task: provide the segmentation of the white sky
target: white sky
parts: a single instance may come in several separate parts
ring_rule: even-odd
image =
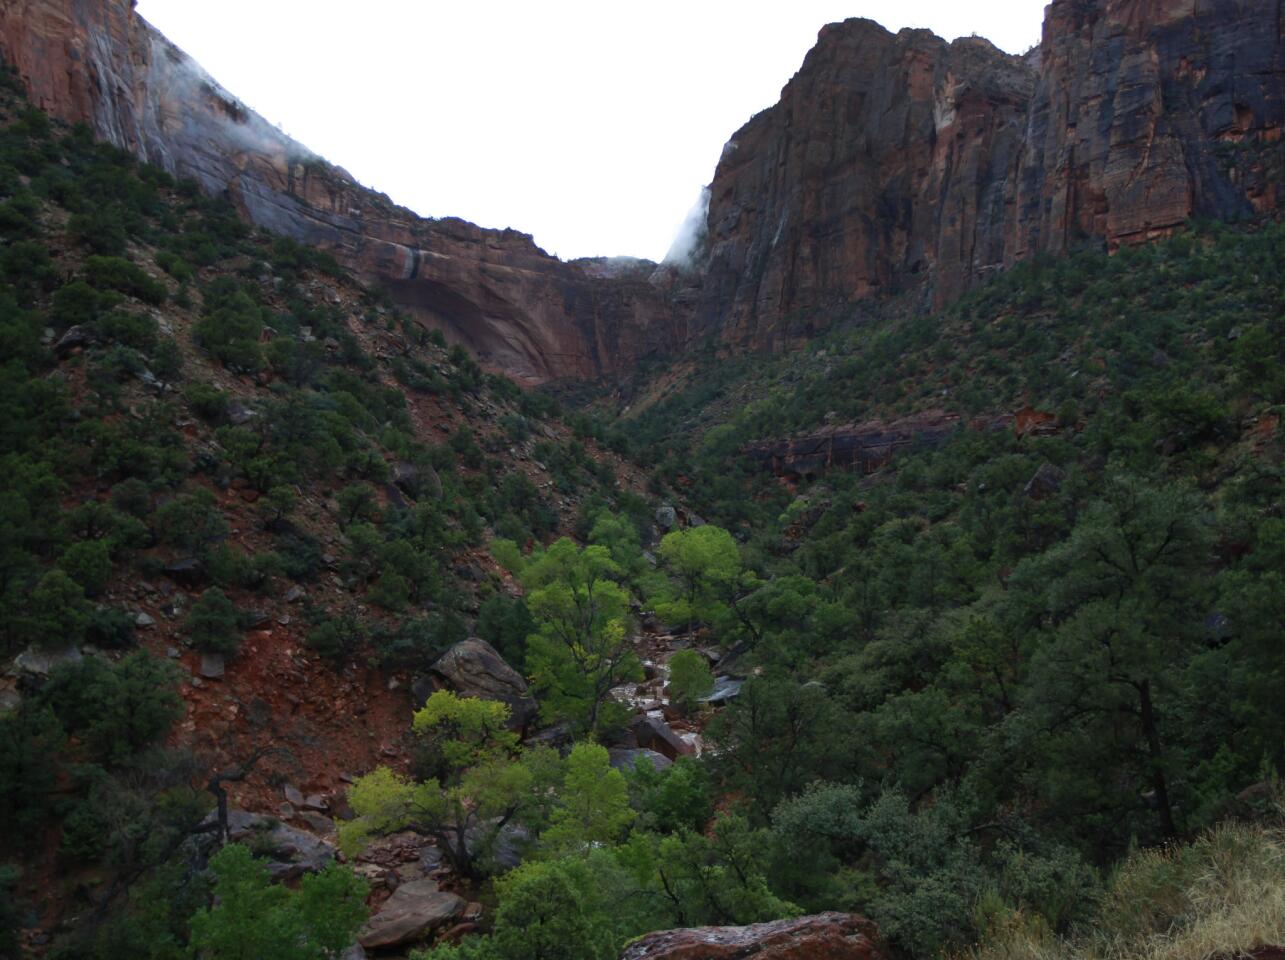
[[[318,153],[422,216],[460,216],[488,227],[515,227],[561,257],[628,254],[659,260],[712,172],[724,142],[754,113],[774,103],[826,22],[867,16],[890,28],[927,27],[948,39],[975,33],[1016,54],[1039,42],[1043,0],[1003,0],[975,5],[949,0],[653,0],[626,4],[609,0],[219,0],[138,0],[138,12],[197,60],[232,93]]]

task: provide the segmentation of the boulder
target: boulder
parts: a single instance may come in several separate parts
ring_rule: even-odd
[[[853,914],[831,912],[744,926],[681,928],[648,934],[627,946],[620,960],[739,960],[752,957],[757,960],[881,960],[882,955],[876,946],[877,928],[873,922]]]
[[[672,761],[664,755],[654,750],[639,748],[614,748],[609,750],[609,762],[613,768],[624,771],[631,771],[640,763],[649,763],[656,772],[666,769],[672,765]]]
[[[507,871],[519,865],[531,846],[532,838],[530,831],[519,825],[510,823],[500,828],[494,838],[490,834],[493,827],[493,822],[483,827],[474,827],[465,832],[465,845],[470,855],[498,871]]]
[[[0,716],[17,711],[21,707],[22,701],[22,696],[17,690],[9,687],[0,687]]]
[[[206,679],[221,679],[225,673],[225,659],[223,654],[215,653],[203,653],[201,657],[199,672],[200,676]]]
[[[675,508],[668,504],[664,504],[655,510],[655,520],[656,524],[662,532],[668,532],[674,529],[677,525],[677,514]]]
[[[714,689],[707,696],[700,698],[700,702],[704,702],[716,706],[724,705],[732,699],[739,695],[745,681],[725,676],[720,676],[715,681]]]
[[[251,420],[257,415],[255,411],[247,406],[239,400],[233,399],[228,402],[226,409],[227,418],[231,424],[236,426],[243,425]]]
[[[394,462],[391,471],[391,478],[393,485],[412,498],[418,495],[420,479],[420,473],[415,464],[405,460]]]
[[[294,879],[306,873],[314,873],[321,870],[334,859],[335,852],[332,845],[304,831],[286,825],[271,817],[234,809],[228,814],[229,841],[252,841],[256,850],[266,851],[268,870],[273,879],[278,881]],[[215,814],[211,813],[206,819],[207,824],[213,823]]]
[[[75,644],[56,650],[45,650],[33,644],[17,656],[13,662],[13,667],[20,676],[39,678],[47,677],[51,671],[62,664],[79,662],[84,656]]]
[[[630,724],[630,728],[639,747],[660,753],[672,761],[683,755],[695,754],[695,746],[684,740],[661,718],[644,715],[635,718]]]
[[[197,557],[188,557],[171,562],[164,567],[164,573],[175,582],[189,586],[199,585],[205,578],[205,568],[203,562]]]
[[[510,725],[516,729],[523,729],[535,719],[538,707],[522,676],[514,670],[492,646],[479,638],[470,638],[454,645],[433,664],[431,672],[461,696],[475,697],[507,703],[511,710]]]
[[[58,339],[53,348],[56,357],[60,360],[79,350],[83,349],[98,342],[98,336],[91,328],[80,325],[75,325],[70,328]]]
[[[437,929],[461,916],[467,904],[464,899],[455,894],[438,890],[437,884],[430,880],[419,880],[400,885],[382,907],[366,924],[358,934],[358,944],[366,950],[397,947],[422,941]]]

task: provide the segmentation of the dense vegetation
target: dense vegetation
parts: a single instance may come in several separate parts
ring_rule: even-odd
[[[387,833],[409,830],[435,841],[459,882],[493,908],[482,933],[425,952],[433,960],[614,957],[627,938],[667,926],[742,923],[834,908],[871,915],[897,957],[976,952],[985,957],[1195,955],[1280,937],[1280,808],[1285,552],[1278,417],[1285,398],[1285,228],[1199,225],[1161,244],[1019,266],[937,315],[901,303],[863,312],[797,355],[726,360],[695,352],[675,385],[664,370],[639,371],[625,416],[598,397],[555,430],[556,404],[491,375],[349,278],[324,254],[245,228],[230,206],[51,121],[7,92],[0,146],[0,452],[9,482],[0,498],[0,656],[47,661],[0,720],[0,929],[3,956],[48,903],[27,903],[53,877],[65,915],[55,957],[335,956],[365,919],[364,884],[337,866],[288,887],[270,882],[252,847],[220,844],[209,761],[170,735],[184,712],[179,668],[137,636],[122,586],[164,573],[187,582],[191,603],[172,610],[193,650],[236,658],[259,598],[329,580],[343,599],[308,605],[306,645],[339,673],[359,662],[415,673],[470,632],[488,640],[532,682],[550,738],[521,739],[504,704],[437,692],[413,715],[410,765],[378,767],[355,780],[338,838],[349,856]],[[960,415],[961,428],[940,444],[912,447],[870,476],[839,470],[807,480],[768,477],[741,453],[745,444],[837,423],[929,411]],[[709,750],[665,769],[612,767],[609,751],[630,716],[611,689],[643,676],[635,642],[643,620],[662,624],[681,647],[668,661],[670,697],[679,713],[699,719]],[[610,448],[653,466],[649,488],[710,520],[656,536],[653,503],[620,485]],[[706,650],[747,682],[725,708],[704,704],[715,679]],[[1049,412],[1052,429],[1022,437],[998,418],[1025,405]],[[452,428],[435,437],[414,412],[422,401]],[[508,573],[469,571],[490,556]],[[1211,876],[1229,892],[1211,901]]]
[[[361,664],[396,670],[424,665],[470,630],[520,632],[524,609],[468,567],[491,530],[525,543],[575,524],[577,503],[647,510],[642,500],[617,485],[616,465],[555,428],[556,405],[482,372],[472,360],[351,279],[327,255],[245,227],[231,206],[27,107],[8,76],[0,100],[0,457],[8,478],[0,498],[0,655],[21,683],[0,688],[0,956],[15,950],[20,931],[53,910],[69,918],[51,949],[57,957],[328,956],[365,918],[364,905],[321,923],[329,896],[353,897],[345,876],[324,877],[291,898],[233,852],[204,863],[216,842],[212,757],[170,737],[186,710],[181,692],[195,682],[176,658],[186,649],[234,659],[265,604],[294,588],[310,597],[301,607],[305,643],[340,671]],[[137,613],[138,584],[160,578],[180,585],[155,616]],[[177,647],[146,641],[160,630]]]

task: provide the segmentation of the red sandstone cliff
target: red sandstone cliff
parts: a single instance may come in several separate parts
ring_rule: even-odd
[[[1285,94],[1281,11],[1276,0],[1056,0],[1048,8],[1041,46],[1023,58],[1008,56],[978,38],[947,43],[923,30],[890,33],[867,19],[828,25],[776,105],[751,119],[728,143],[713,179],[696,330],[719,330],[730,343],[761,347],[798,338],[852,299],[904,290],[923,282],[934,303],[945,303],[991,271],[1045,251],[1060,253],[1088,241],[1114,247],[1163,235],[1193,217],[1235,219],[1279,210]]]
[[[483,362],[527,383],[628,371],[643,356],[679,350],[694,337],[714,335],[738,349],[785,346],[815,331],[855,299],[920,288],[940,305],[992,271],[1044,251],[1060,253],[1086,242],[1114,246],[1162,235],[1195,215],[1231,219],[1277,212],[1284,164],[1285,78],[1281,14],[1278,0],[1056,0],[1048,8],[1042,45],[1026,57],[1008,56],[976,37],[948,43],[923,30],[892,33],[865,19],[828,25],[776,105],[753,117],[728,143],[711,184],[706,236],[687,275],[642,261],[558,261],[518,232],[486,230],[456,219],[425,220],[358,184],[247,110],[135,14],[129,0],[0,0],[0,54],[19,71],[37,104],[210,189],[227,192],[251,221],[330,250],[364,279],[381,283],[419,319],[469,347]]]
[[[651,269],[605,270],[598,263],[565,263],[546,254],[524,233],[483,229],[458,219],[426,220],[357,184],[345,171],[330,165],[241,105],[190,59],[135,14],[130,0],[0,0],[0,53],[25,81],[35,104],[70,122],[85,121],[98,135],[176,174],[193,177],[211,192],[226,191],[250,221],[329,250],[365,280],[381,282],[413,315],[467,346],[483,362],[530,384],[561,377],[595,377],[656,350],[671,349],[685,339],[686,330],[661,288],[650,281]]]

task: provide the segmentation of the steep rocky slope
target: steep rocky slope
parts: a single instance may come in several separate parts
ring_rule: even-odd
[[[1166,234],[1193,217],[1236,219],[1277,210],[1285,102],[1279,5],[1268,0],[1063,0],[1050,4],[1041,45],[1025,57],[1008,56],[977,37],[947,43],[924,30],[887,31],[867,20],[828,25],[777,104],[756,116],[730,139],[711,183],[706,238],[689,272],[647,263],[560,262],[515,231],[486,230],[456,219],[425,220],[360,185],[250,112],[135,14],[127,0],[5,0],[0,5],[0,54],[17,67],[37,104],[175,173],[196,177],[211,192],[227,191],[249,220],[330,250],[365,280],[381,282],[417,318],[467,346],[482,362],[527,383],[628,372],[642,357],[670,353],[710,334],[739,349],[795,344],[850,302],[919,286],[939,306],[995,270],[1045,251],[1059,254],[1084,243],[1129,244]]]
[[[129,0],[8,0],[0,6],[0,51],[26,81],[34,104],[70,122],[86,122],[95,134],[175,174],[196,178],[211,193],[227,192],[247,220],[327,250],[366,281],[382,281],[398,301],[420,319],[466,345],[482,362],[527,383],[558,377],[592,377],[614,368],[615,364],[682,341],[683,332],[658,287],[648,281],[649,270],[616,275],[592,261],[583,266],[549,257],[524,233],[483,229],[458,219],[425,220],[358,184],[343,170],[330,165],[244,107],[188,57],[136,15]]]

